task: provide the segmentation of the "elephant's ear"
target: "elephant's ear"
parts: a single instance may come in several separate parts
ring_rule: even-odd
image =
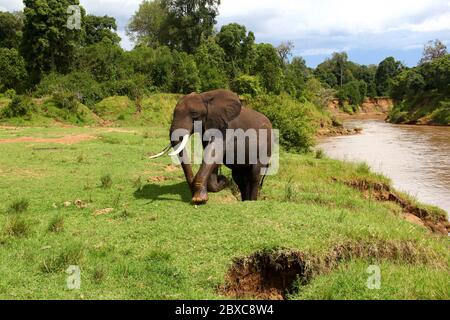
[[[205,125],[206,130],[211,129],[220,129],[218,130],[226,129],[229,122],[238,117],[241,111],[242,107],[239,97],[235,94],[229,91],[223,90],[214,91],[202,94],[202,98],[204,102],[207,107],[208,113]]]

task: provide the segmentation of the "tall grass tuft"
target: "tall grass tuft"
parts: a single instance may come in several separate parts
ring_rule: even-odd
[[[369,174],[371,169],[370,170],[370,166],[366,163],[364,162],[359,164],[356,170],[358,174]]]
[[[18,238],[25,237],[29,234],[30,230],[30,228],[27,223],[24,219],[20,217],[15,216],[10,218],[9,218],[5,225],[3,232],[6,236],[16,237]]]
[[[41,265],[41,271],[45,273],[53,273],[66,270],[69,266],[74,265],[79,265],[84,255],[84,250],[82,244],[70,244],[63,248],[59,254],[47,256],[44,260]]]
[[[294,184],[293,183],[293,177],[291,177],[285,185],[284,201],[287,202],[292,202],[296,200],[297,196],[297,192]]]
[[[28,200],[24,198],[20,199],[13,201],[9,207],[8,212],[11,213],[22,213],[28,210],[29,206],[29,200]]]
[[[113,183],[112,179],[110,175],[105,175],[101,177],[101,187],[105,189],[107,189],[111,188]]]
[[[50,222],[47,230],[50,232],[59,233],[63,231],[64,227],[64,218],[61,216],[58,215],[54,216]]]

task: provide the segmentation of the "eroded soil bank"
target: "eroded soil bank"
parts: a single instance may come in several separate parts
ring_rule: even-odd
[[[340,264],[356,258],[361,258],[376,261],[387,260],[411,264],[429,264],[439,268],[446,268],[430,254],[420,249],[414,241],[386,241],[371,241],[347,242],[331,248],[327,254],[320,256],[307,252],[289,249],[277,249],[259,251],[249,256],[235,259],[226,276],[225,284],[217,288],[220,294],[234,298],[251,298],[269,300],[284,300],[300,286],[306,285],[317,276],[332,271]]]
[[[351,181],[344,181],[342,182],[361,191],[363,195],[366,199],[371,199],[379,201],[390,202],[396,203],[402,208],[405,219],[413,223],[420,225],[425,226],[433,232],[444,235],[448,235],[450,231],[450,223],[447,218],[445,212],[442,210],[420,206],[416,204],[406,196],[394,190],[388,185],[381,183],[364,180],[355,180]]]

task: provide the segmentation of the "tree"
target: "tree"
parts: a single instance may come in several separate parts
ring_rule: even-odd
[[[13,89],[18,90],[21,85],[22,81],[26,78],[26,71],[24,59],[20,55],[16,49],[0,48],[0,93],[8,89]]]
[[[430,62],[436,59],[444,56],[448,54],[446,45],[438,39],[437,39],[433,42],[434,41],[429,41],[424,47],[423,54],[421,59],[419,63],[419,65],[421,65],[425,63]]]
[[[77,69],[86,71],[92,74],[97,81],[101,82],[118,80],[121,76],[119,70],[123,56],[123,50],[119,45],[112,43],[110,39],[105,37],[102,41],[86,47],[82,48],[77,55],[76,63]]]
[[[286,66],[285,73],[285,90],[293,96],[298,98],[302,95],[305,88],[306,82],[309,76],[309,72],[308,68],[304,59],[300,57],[294,57],[291,62]]]
[[[280,93],[282,88],[283,80],[283,75],[282,62],[280,58],[276,49],[270,44],[256,44],[255,47],[255,58],[253,70],[253,74],[259,76],[259,77],[264,88],[269,92],[276,93]]]
[[[278,53],[282,61],[286,64],[289,62],[289,58],[292,56],[292,52],[295,47],[294,43],[292,41],[288,41],[286,42],[282,42],[277,48]]]
[[[169,31],[165,39],[164,43],[170,47],[179,50],[193,54],[200,44],[202,39],[205,39],[213,34],[213,28],[216,23],[216,18],[218,14],[218,7],[220,4],[220,0],[165,0],[168,12],[167,19],[164,27]]]
[[[382,61],[379,65],[377,69],[375,78],[377,87],[377,91],[378,95],[383,96],[389,96],[392,83],[393,80],[402,70],[404,68],[401,62],[397,61],[392,57],[388,57]]]
[[[84,20],[85,35],[84,44],[88,46],[102,41],[105,38],[109,39],[113,44],[119,44],[121,40],[117,33],[117,28],[116,19],[112,17],[107,16],[103,16],[87,15]]]
[[[19,48],[22,36],[23,22],[23,14],[20,12],[11,13],[9,12],[0,12],[0,47],[5,48],[14,48],[18,49]]]
[[[207,91],[228,87],[228,79],[226,74],[225,61],[225,51],[218,45],[213,37],[210,37],[201,43],[195,54],[195,58],[199,71],[201,83],[201,91]]]
[[[161,45],[167,45],[167,33],[168,31],[166,27],[168,12],[167,5],[165,0],[154,0],[150,1],[146,0],[140,4],[139,8],[132,17],[127,28],[127,35],[138,44],[144,44],[154,48]]]
[[[172,85],[172,92],[177,93],[181,93],[186,94],[198,91],[200,87],[200,80],[198,71],[196,63],[194,57],[185,52],[174,52],[173,80]]]
[[[373,97],[377,96],[377,90],[376,85],[375,78],[377,67],[376,65],[371,65],[367,66],[365,65],[360,65],[354,64],[354,69],[352,73],[357,80],[363,81],[366,83],[367,87],[367,91],[366,95],[369,97]]]
[[[351,71],[351,62],[348,61],[348,55],[344,52],[340,53],[334,52],[331,58],[318,65],[315,71],[315,76],[325,84],[332,88],[338,89],[348,82],[355,80],[355,79]]]
[[[344,82],[344,78],[347,73],[346,74],[347,68],[348,56],[346,52],[339,53],[335,52],[337,53],[333,53],[331,60],[335,65],[335,74],[337,77],[338,82],[341,88],[343,86]]]
[[[74,60],[75,50],[79,45],[83,35],[81,30],[71,29],[67,28],[67,23],[69,16],[66,9],[71,5],[79,5],[79,0],[24,0],[25,7],[24,12],[26,18],[25,23],[21,48],[21,52],[27,64],[27,67],[32,83],[37,83],[43,74],[53,71],[63,73],[67,73],[70,69]],[[84,16],[84,10],[80,13]]]
[[[254,47],[255,37],[252,31],[247,33],[246,27],[235,23],[231,23],[223,26],[217,36],[217,42],[223,49],[225,53],[225,57],[227,64],[227,69],[229,77],[234,78],[241,73],[248,73],[251,68],[251,62],[254,58],[253,45]]]
[[[367,90],[367,86],[365,82],[356,80],[354,80],[349,82],[342,86],[342,88],[338,91],[337,95],[339,99],[343,100],[347,100],[351,103],[349,104],[356,106],[360,105],[363,101]]]

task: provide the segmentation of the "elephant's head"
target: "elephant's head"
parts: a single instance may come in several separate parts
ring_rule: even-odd
[[[217,90],[200,94],[193,93],[182,98],[178,103],[174,111],[173,120],[170,131],[171,144],[162,152],[154,157],[162,156],[173,146],[175,150],[170,155],[178,155],[181,157],[190,137],[194,132],[194,121],[201,121],[203,130],[216,129],[223,131],[228,127],[228,123],[240,115],[242,106],[239,97],[231,91],[225,90]],[[191,185],[193,180],[192,170],[190,165],[182,163],[182,166],[189,184]]]
[[[172,146],[176,146],[180,141],[187,140],[186,135],[181,139],[172,135],[175,130],[184,129],[187,135],[193,134],[195,120],[201,122],[204,131],[211,129],[223,130],[227,128],[229,122],[236,118],[240,114],[242,106],[238,96],[230,91],[224,90],[217,90],[201,94],[193,93],[182,98],[177,105],[174,112],[173,120],[170,132]],[[180,145],[184,148],[179,148],[175,151],[180,151],[184,149],[185,145]]]

